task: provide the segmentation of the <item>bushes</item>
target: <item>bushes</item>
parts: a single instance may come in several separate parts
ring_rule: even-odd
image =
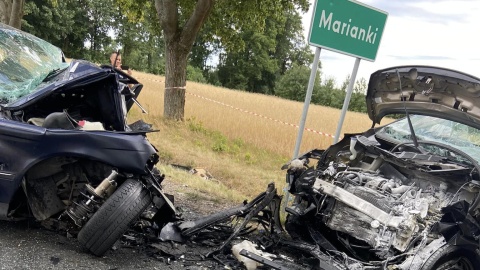
[[[194,67],[188,64],[186,72],[186,76],[188,81],[192,81],[201,83],[205,83],[207,82],[203,75],[203,73],[201,69],[197,67]]]
[[[281,76],[276,85],[275,90],[275,95],[284,98],[299,101],[304,101],[309,81],[311,69],[305,66],[293,66],[292,68],[286,71],[285,75]],[[331,78],[326,79],[325,82],[321,82],[320,75],[317,71],[317,77],[314,84],[311,100],[311,103],[340,109],[343,105],[346,94],[346,90],[349,80],[348,76],[339,89],[335,85],[335,80]],[[365,93],[367,87],[365,78],[362,78],[355,83],[349,107],[350,111],[366,112]]]
[[[294,65],[292,68],[286,71],[285,75],[281,76],[276,85],[275,90],[275,95],[284,98],[299,101],[303,101],[305,97],[310,75],[310,68],[303,66]],[[320,88],[320,77],[318,73],[315,81],[312,98],[312,102],[319,98],[318,95]]]

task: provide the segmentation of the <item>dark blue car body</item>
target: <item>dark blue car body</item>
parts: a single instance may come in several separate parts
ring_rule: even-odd
[[[62,173],[72,178],[72,174],[67,167],[72,165],[81,171],[81,175],[68,186],[71,190],[69,196],[55,195],[53,199],[65,202],[65,208],[69,205],[80,188],[73,185],[81,178],[84,183],[98,184],[114,169],[131,178],[147,177],[158,159],[157,151],[146,138],[146,131],[132,131],[126,123],[126,114],[132,105],[131,97],[138,96],[142,86],[139,82],[121,71],[108,66],[99,66],[84,60],[73,60],[68,64],[63,57],[63,53],[59,55],[65,67],[54,70],[53,76],[48,75],[43,81],[37,81],[38,86],[29,89],[29,93],[19,96],[12,101],[0,96],[0,219],[13,219],[24,216],[32,210],[24,210],[33,207],[33,215],[37,218],[44,219],[59,213],[65,209],[48,210],[52,195],[42,194],[59,193],[61,181],[55,182],[58,190],[36,191],[41,186],[35,183]],[[16,43],[23,40],[12,40],[18,36],[27,39],[28,43],[45,42],[28,34],[0,24],[0,35],[5,35]],[[19,70],[12,61],[2,65],[2,60],[7,61],[0,48],[0,74],[8,73],[8,69]],[[104,127],[100,130],[85,130],[76,124],[82,121],[97,123]],[[68,117],[72,126],[59,126],[55,124],[59,115]],[[7,93],[11,87],[7,84],[4,76],[3,85],[0,80],[0,92]],[[122,91],[133,84],[132,95],[126,95]],[[45,125],[49,117],[54,119],[53,125]],[[35,119],[43,121],[43,125],[35,124]],[[27,182],[31,182],[35,188],[28,188]],[[22,84],[21,78],[11,83]],[[91,167],[103,167],[93,172]],[[5,40],[0,40],[0,46],[5,45]]]

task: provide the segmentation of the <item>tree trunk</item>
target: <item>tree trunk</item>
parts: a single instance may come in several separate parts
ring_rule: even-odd
[[[18,29],[21,29],[21,22],[24,14],[23,13],[24,0],[0,0],[0,22],[9,25]]]
[[[13,0],[9,25],[18,29],[21,29],[21,24],[23,16],[23,12],[24,0]]]
[[[11,0],[0,0],[0,22],[9,25],[12,8],[12,4]]]
[[[188,53],[179,48],[176,42],[166,42],[166,65],[164,103],[164,118],[184,121],[184,114],[186,86],[186,75],[187,57]]]
[[[185,92],[187,57],[192,48],[193,44],[198,33],[213,7],[215,0],[198,0],[192,14],[182,27],[179,26],[179,13],[177,0],[155,0],[155,5],[162,28],[164,34],[166,55],[166,73],[164,103],[164,117],[168,119],[180,120],[184,120]]]
[[[147,57],[147,68],[148,72],[153,73],[152,70],[152,53],[150,52],[148,52]]]
[[[62,51],[66,54],[68,53],[66,53],[69,49],[69,39],[68,37],[64,37],[63,42]]]

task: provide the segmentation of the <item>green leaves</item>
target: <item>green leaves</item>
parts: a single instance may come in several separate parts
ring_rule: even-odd
[[[151,0],[115,0],[116,4],[120,7],[120,13],[126,16],[129,21],[134,22],[140,22],[144,20],[144,15],[147,10],[154,9],[154,6]]]
[[[287,71],[285,73],[279,80],[275,88],[275,95],[279,96],[287,99],[299,101],[304,101],[311,71],[309,67],[297,65],[293,65],[293,67]],[[317,99],[319,95],[320,87],[320,75],[321,74],[317,73],[317,77],[314,85],[312,97],[312,102],[318,101]]]
[[[295,65],[284,74],[279,80],[275,89],[275,95],[284,98],[299,101],[304,101],[311,71],[309,67]],[[323,82],[321,82],[319,72],[315,81],[312,95],[311,102],[315,104],[332,107],[339,109],[343,108],[343,104],[346,94],[346,90],[349,81],[349,77],[347,77],[341,86],[337,88],[334,78],[328,78]],[[365,93],[367,86],[365,78],[362,78],[356,81],[350,102],[349,111],[366,112]]]
[[[89,21],[85,7],[86,4],[84,0],[66,0],[62,1],[42,0],[35,0],[31,1],[27,1],[24,9],[25,15],[23,18],[23,30],[31,33],[39,37],[48,41],[61,48],[68,57],[76,57],[80,58],[83,54],[84,50],[84,44],[88,31]]]
[[[236,36],[242,43],[242,48],[232,48],[224,45],[226,52],[223,56],[218,68],[219,79],[223,86],[236,89],[243,89],[249,91],[270,94],[274,93],[275,85],[280,77],[295,65],[306,66],[310,65],[313,56],[303,37],[303,30],[300,16],[297,10],[278,10],[278,4],[273,8],[265,6],[264,12],[271,12],[274,16],[266,16],[263,21],[263,27],[247,27],[239,30]],[[263,8],[261,3],[259,9]]]

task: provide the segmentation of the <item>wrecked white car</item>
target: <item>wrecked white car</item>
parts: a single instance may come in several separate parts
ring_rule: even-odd
[[[371,75],[366,99],[370,118],[377,124],[385,115],[402,114],[406,117],[382,127],[375,127],[363,133],[346,135],[341,141],[325,150],[313,150],[286,164],[283,169],[288,168],[287,180],[290,185],[290,192],[295,196],[293,205],[285,209],[289,213],[285,227],[292,238],[310,244],[323,269],[444,269],[455,269],[468,270],[480,269],[479,251],[480,235],[480,108],[480,79],[460,72],[428,66],[403,66],[378,71]]]
[[[312,150],[285,164],[281,169],[287,169],[286,178],[290,193],[294,195],[293,203],[284,209],[288,213],[284,228],[280,224],[280,200],[273,182],[266,191],[248,203],[195,220],[169,223],[161,230],[160,239],[182,242],[204,231],[210,231],[210,238],[229,227],[217,227],[221,223],[234,217],[234,228],[227,239],[205,256],[220,260],[213,255],[224,251],[255,221],[261,224],[261,232],[249,236],[262,250],[278,255],[272,260],[244,249],[238,254],[274,269],[381,270],[469,270],[480,269],[480,164],[480,114],[478,98],[480,91],[480,79],[456,71],[426,66],[402,66],[377,71],[371,76],[366,99],[370,118],[374,121],[372,128],[364,133],[348,134],[339,142],[324,150]],[[374,127],[383,117],[392,114],[405,117],[382,127]],[[235,222],[239,217],[243,222]]]

